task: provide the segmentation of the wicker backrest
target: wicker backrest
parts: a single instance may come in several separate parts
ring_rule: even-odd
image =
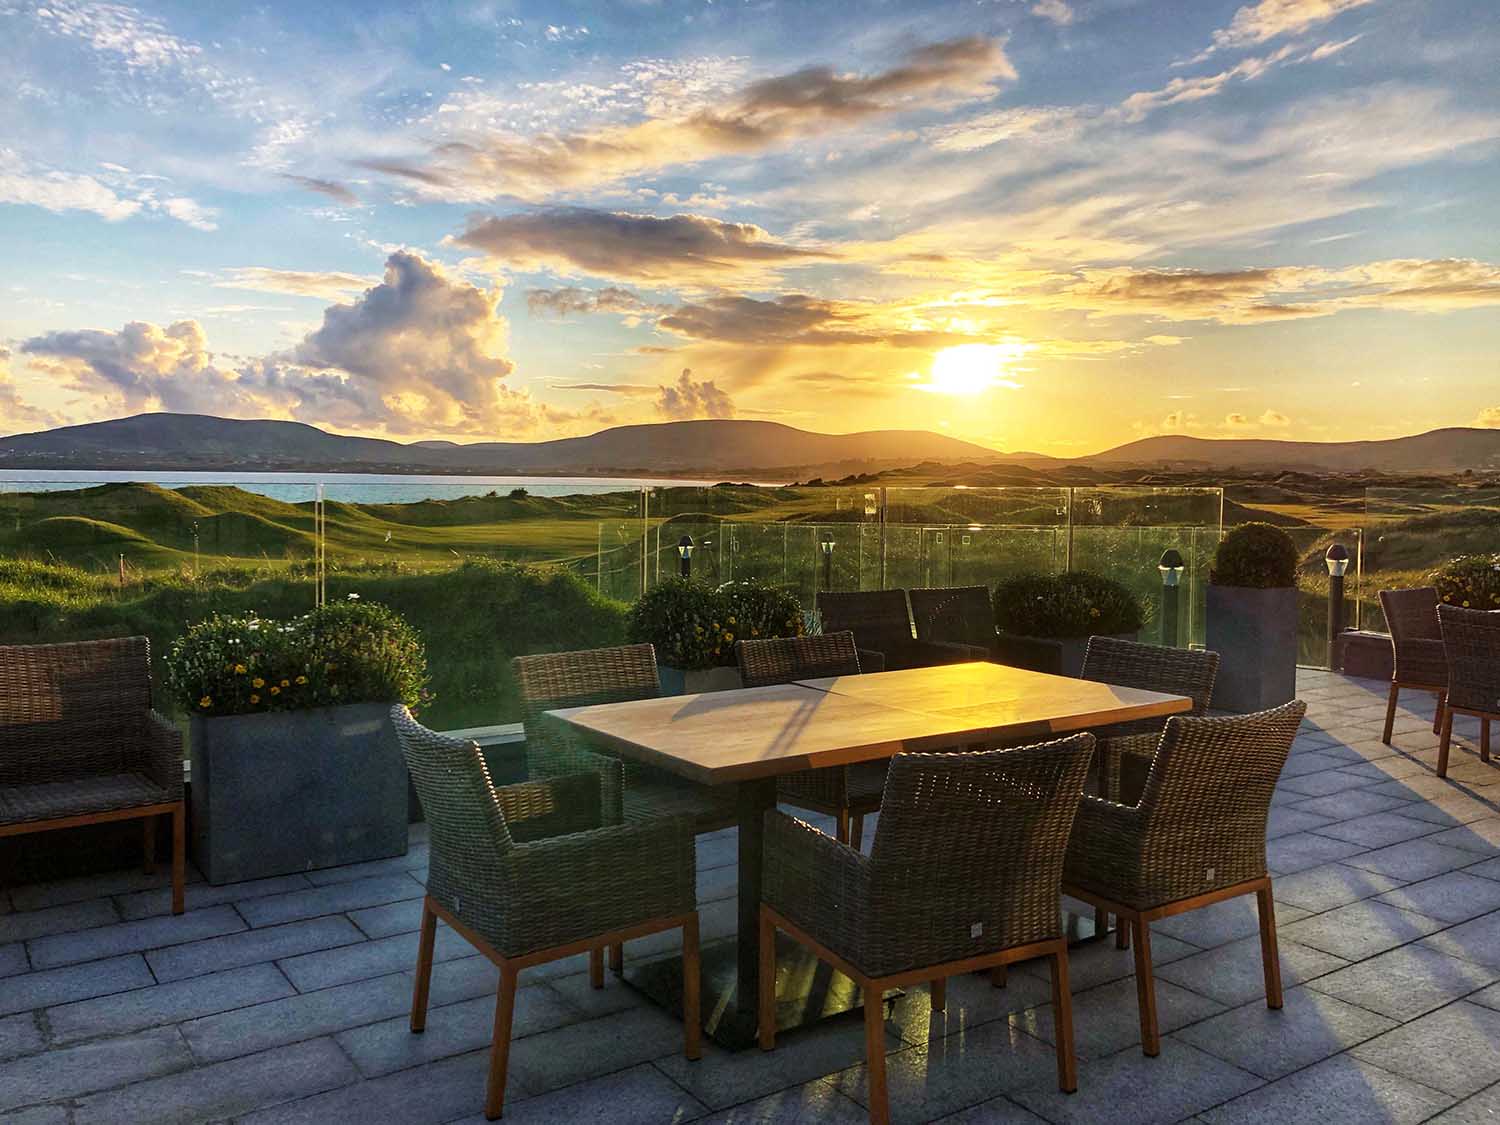
[[[989,589],[984,586],[962,586],[945,588],[912,588],[909,594],[917,638],[925,641],[954,642],[992,648],[996,635],[994,611]]]
[[[1379,598],[1393,642],[1398,648],[1404,640],[1440,640],[1442,635],[1438,623],[1436,610],[1439,603],[1438,591],[1433,586],[1408,589],[1379,591]]]
[[[1266,824],[1275,788],[1307,706],[1297,700],[1266,711],[1232,717],[1169,717],[1139,805],[1145,822],[1142,838],[1143,863],[1175,888],[1209,888],[1265,876]]]
[[[588,650],[520,656],[513,659],[514,674],[520,687],[528,769],[532,777],[550,777],[591,768],[589,761],[580,758],[578,742],[555,724],[540,721],[543,711],[659,697],[661,690],[654,649],[649,643]]]
[[[736,643],[736,654],[744,687],[757,687],[788,683],[797,680],[860,674],[861,670],[853,632],[842,631],[817,635],[744,641]]]
[[[1219,653],[1144,644],[1112,637],[1092,636],[1088,642],[1080,675],[1082,679],[1119,686],[1187,696],[1193,700],[1192,715],[1207,714],[1220,661]],[[1111,727],[1113,735],[1160,729],[1162,725],[1160,718]]]
[[[1016,749],[946,754],[901,754],[892,759],[871,854],[873,907],[870,942],[886,948],[873,951],[871,963],[929,965],[1058,936],[1060,929],[1059,895],[1063,861],[1094,746],[1093,735],[1080,734],[1058,741]]]
[[[1500,713],[1500,613],[1446,605],[1437,608],[1448,667],[1448,702],[1451,706],[1492,713]]]
[[[817,602],[823,633],[849,631],[853,633],[858,647],[882,652],[895,651],[911,646],[913,635],[906,593],[902,588],[872,591],[844,592],[823,592],[818,595]]]
[[[149,640],[139,637],[36,646],[0,646],[0,785],[21,785],[63,781],[78,777],[140,770],[145,752],[145,731],[151,700]]]

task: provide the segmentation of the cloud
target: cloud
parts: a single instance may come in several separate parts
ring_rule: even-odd
[[[218,213],[216,209],[204,206],[187,197],[171,197],[161,201],[160,208],[171,217],[178,220],[195,229],[203,231],[213,231],[217,229],[216,217]]]
[[[0,436],[8,436],[19,431],[18,427],[33,426],[39,429],[52,427],[64,424],[64,420],[58,415],[35,406],[25,400],[16,386],[10,368],[11,350],[0,345]]]
[[[1259,421],[1262,426],[1273,427],[1284,427],[1290,425],[1291,419],[1286,415],[1276,410],[1268,408],[1260,417]]]
[[[1068,3],[1063,0],[1037,0],[1030,9],[1032,14],[1048,20],[1061,27],[1069,26],[1074,22],[1076,15]]]
[[[57,214],[76,211],[92,213],[109,222],[117,222],[146,213],[164,214],[199,230],[216,230],[216,211],[184,196],[159,197],[155,184],[162,178],[140,176],[116,165],[101,165],[98,173],[90,174],[43,167],[30,163],[13,150],[0,147],[0,203],[36,206]]]
[[[1500,406],[1491,406],[1480,410],[1471,424],[1476,427],[1500,429]]]
[[[331,300],[341,300],[361,292],[378,283],[377,279],[335,271],[304,271],[252,266],[231,268],[211,283],[216,287],[261,291]]]
[[[935,348],[972,340],[972,333],[947,331],[918,320],[909,306],[849,302],[801,294],[785,294],[770,300],[736,295],[722,295],[679,306],[657,320],[657,327],[683,337],[726,344],[769,346],[783,345],[824,346],[887,345],[896,347]]]
[[[580,383],[553,384],[553,388],[559,390],[592,391],[610,393],[628,397],[643,397],[657,395],[666,389],[658,386],[641,384],[584,382]]]
[[[711,380],[694,381],[691,370],[684,368],[674,386],[659,386],[656,406],[657,414],[671,420],[684,420],[698,418],[727,418],[735,416],[735,407],[732,399]]]
[[[342,183],[332,180],[282,173],[281,178],[310,191],[324,195],[344,206],[353,207],[360,204],[359,197],[349,188]]]
[[[499,264],[516,269],[548,268],[618,278],[683,282],[725,277],[736,272],[759,272],[771,267],[833,257],[828,252],[780,243],[758,226],[689,214],[660,218],[649,215],[568,207],[497,217],[476,217],[452,243],[480,251]]]
[[[561,318],[578,314],[605,313],[616,314],[633,321],[650,314],[667,311],[671,306],[649,302],[632,291],[617,287],[608,287],[597,290],[590,290],[574,287],[530,290],[526,296],[528,308],[533,315],[551,315]]]
[[[923,135],[936,151],[963,153],[977,151],[1001,142],[1022,138],[1047,143],[1062,144],[1076,137],[1085,112],[1074,107],[1056,106],[1029,106],[995,110],[925,130]]]
[[[381,158],[362,162],[365,167],[410,181],[419,192],[459,202],[510,197],[533,202],[553,197],[561,190],[597,187],[641,173],[726,156],[749,154],[877,117],[991,97],[1001,82],[1017,77],[999,40],[975,36],[915,47],[888,69],[866,74],[841,73],[828,66],[813,66],[754,82],[690,112],[674,114],[663,104],[638,123],[610,125],[574,133],[521,136],[497,132],[445,143],[412,160]]]
[[[1285,35],[1298,34],[1328,22],[1344,13],[1370,4],[1375,0],[1260,0],[1237,9],[1228,27],[1217,30],[1213,33],[1211,46],[1193,59],[1197,62],[1220,50],[1229,50],[1255,46]]]
[[[1293,57],[1297,49],[1290,45],[1281,48],[1269,55],[1246,58],[1227,69],[1214,74],[1188,78],[1176,77],[1159,89],[1132,93],[1120,105],[1128,121],[1140,121],[1153,111],[1162,107],[1205,99],[1220,94],[1232,81],[1256,79],[1275,67],[1290,60],[1296,62],[1305,61],[1312,56]]]

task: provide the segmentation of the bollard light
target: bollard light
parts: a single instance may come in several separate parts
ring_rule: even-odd
[[[1185,568],[1185,563],[1180,553],[1176,549],[1170,548],[1163,552],[1159,562],[1158,569],[1162,577],[1162,582],[1165,587],[1176,587],[1180,585],[1181,577]]]
[[[1345,629],[1346,612],[1345,597],[1345,577],[1349,567],[1350,559],[1349,550],[1337,541],[1330,545],[1325,555],[1325,562],[1330,577],[1327,613],[1327,638],[1326,661],[1330,670],[1339,671],[1338,652],[1338,638]]]
[[[1328,549],[1325,556],[1325,561],[1329,575],[1337,578],[1346,576],[1350,562],[1350,556],[1346,547],[1336,541]]]
[[[682,578],[687,579],[691,578],[691,558],[694,548],[694,543],[690,535],[683,535],[678,542],[677,547],[680,560],[680,574]]]
[[[823,560],[823,587],[825,591],[831,589],[831,567],[833,554],[835,547],[835,541],[831,531],[825,531],[820,537],[819,546]]]
[[[1163,646],[1178,647],[1180,628],[1180,581],[1186,565],[1180,553],[1175,548],[1168,548],[1160,557],[1158,568],[1163,586],[1161,605],[1161,638]]]

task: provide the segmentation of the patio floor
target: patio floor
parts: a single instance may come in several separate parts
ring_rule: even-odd
[[[1478,762],[1476,727],[1461,722],[1448,780],[1436,780],[1430,697],[1411,693],[1397,723],[1394,748],[1379,743],[1386,685],[1305,671],[1299,685],[1311,708],[1275,798],[1269,832],[1287,1003],[1280,1013],[1264,1009],[1253,900],[1244,899],[1156,923],[1153,932],[1164,1047],[1156,1060],[1141,1056],[1130,957],[1106,942],[1074,950],[1071,962],[1080,1071],[1076,1095],[1056,1092],[1046,969],[1022,965],[1003,990],[974,975],[949,982],[947,1013],[932,1013],[923,988],[899,1001],[886,1033],[894,1120],[980,1122],[1500,1122],[1500,766]],[[131,871],[0,891],[0,1122],[418,1122],[479,1121],[496,972],[451,933],[440,929],[427,1032],[406,1031],[426,847],[420,826],[406,858],[223,887],[190,884],[185,916],[172,918],[162,880]],[[602,992],[590,989],[582,957],[522,973],[506,1112],[507,1122],[864,1121],[863,1033],[857,1017],[780,1037],[776,1052],[728,1054],[710,1046],[697,1064],[681,1058],[681,1026],[611,976]],[[699,838],[700,907],[706,940],[734,932],[733,831]],[[674,943],[662,935],[626,947],[631,959],[669,953]]]

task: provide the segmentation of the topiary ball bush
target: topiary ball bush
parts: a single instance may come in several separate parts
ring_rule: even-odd
[[[1136,633],[1145,622],[1142,604],[1129,589],[1114,580],[1090,572],[1076,571],[1062,574],[1025,574],[1000,583],[994,593],[996,625],[1002,633],[1051,639]]]
[[[1210,582],[1219,586],[1261,589],[1295,587],[1299,557],[1295,543],[1284,530],[1263,522],[1250,522],[1233,527],[1219,543],[1210,573]]]

